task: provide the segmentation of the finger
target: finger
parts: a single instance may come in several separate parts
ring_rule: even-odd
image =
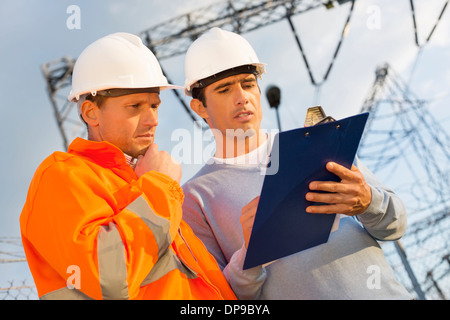
[[[258,202],[259,202],[259,196],[250,201],[246,206],[245,205],[242,209],[242,214],[240,218],[241,223],[243,226],[249,224],[253,225],[253,221],[256,214]]]
[[[240,217],[240,221],[242,225],[245,225],[250,223],[253,224],[254,219],[256,215],[256,210],[248,210],[250,211],[245,211]]]
[[[260,196],[258,196],[256,197],[249,202],[248,204],[243,207],[242,212],[247,211],[254,207],[254,206],[258,207],[257,206],[259,202]]]
[[[352,197],[338,193],[307,193],[305,199],[312,202],[317,202],[331,204],[348,204],[352,203],[352,200],[354,202]]]
[[[143,156],[144,155],[138,155],[138,158],[137,156],[135,166],[137,166],[142,162]]]
[[[353,173],[352,170],[350,170],[343,166],[334,162],[328,162],[326,166],[326,169],[332,173],[336,174],[337,176],[343,180],[346,179],[350,179],[353,177]]]
[[[242,209],[242,213],[240,217],[240,221],[243,226],[250,224],[252,227],[254,219],[256,215],[259,198],[260,197],[256,197],[245,206]]]
[[[344,193],[348,192],[348,188],[347,184],[330,181],[314,181],[309,184],[309,186],[310,190],[317,191],[322,191],[336,193]]]
[[[306,208],[306,212],[316,214],[345,214],[348,210],[348,206],[341,204],[332,204],[328,205],[317,205],[309,206]]]

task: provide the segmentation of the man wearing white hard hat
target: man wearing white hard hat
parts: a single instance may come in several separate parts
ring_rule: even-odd
[[[69,100],[78,103],[80,115],[88,128],[88,140],[77,138],[70,144],[67,152],[56,152],[43,161],[35,173],[20,220],[23,243],[28,263],[41,299],[236,299],[234,294],[212,256],[182,219],[183,193],[179,184],[181,177],[181,166],[166,152],[160,151],[154,142],[160,104],[159,90],[179,88],[167,83],[156,58],[137,36],[126,33],[115,33],[99,39],[86,48],[79,57],[74,67]]]
[[[185,94],[192,96],[191,108],[208,123],[214,134],[216,145],[215,154],[194,177],[183,185],[185,196],[183,207],[183,216],[216,259],[238,298],[247,299],[410,299],[408,292],[396,279],[376,240],[396,240],[404,234],[406,225],[406,215],[403,203],[392,191],[382,185],[357,159],[351,171],[336,163],[329,163],[326,168],[343,179],[338,183],[328,183],[314,182],[310,184],[311,191],[306,196],[309,201],[327,203],[306,209],[313,214],[341,213],[345,218],[340,219],[339,228],[331,234],[329,242],[278,260],[264,267],[260,266],[243,271],[243,264],[264,178],[260,171],[265,165],[274,138],[272,134],[266,134],[261,127],[262,114],[259,87],[257,78],[264,73],[265,65],[261,63],[248,41],[238,34],[217,28],[213,28],[198,38],[187,51],[185,61]],[[367,284],[369,275],[366,270],[375,265],[380,271],[379,287],[375,288]],[[319,190],[329,192],[325,194],[318,194]]]

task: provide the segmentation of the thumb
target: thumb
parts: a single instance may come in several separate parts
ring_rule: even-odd
[[[142,162],[143,156],[144,155],[138,155],[138,158],[137,156],[135,166],[137,166]]]

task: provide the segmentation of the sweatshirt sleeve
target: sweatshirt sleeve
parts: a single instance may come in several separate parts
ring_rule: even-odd
[[[170,245],[177,231],[181,218],[182,191],[178,184],[167,176],[154,172],[147,173],[131,184],[127,184],[118,190],[112,191],[105,187],[105,181],[89,169],[81,170],[75,166],[70,171],[63,162],[55,162],[41,173],[32,184],[30,197],[27,201],[21,216],[21,227],[22,235],[41,259],[45,261],[64,282],[68,277],[67,268],[74,265],[80,269],[80,291],[93,299],[132,299],[137,296],[141,284],[152,269],[159,257]]]
[[[183,186],[185,197],[182,207],[183,211],[183,218],[188,224],[194,232],[197,237],[202,241],[210,253],[213,255],[221,270],[227,265],[227,261],[218,242],[214,235],[214,233],[198,201],[201,201],[201,198],[196,198],[185,185]]]
[[[203,206],[202,199],[190,185],[183,185],[185,195],[185,199],[183,205],[183,215],[184,219],[190,226],[195,233],[205,245],[210,253],[214,256],[226,279],[230,285],[238,299],[250,300],[259,298],[266,276],[266,269],[260,266],[243,271],[243,266],[246,254],[246,250],[244,245],[232,254],[228,263],[220,246],[208,221],[207,217],[203,211]]]
[[[393,191],[381,184],[381,183],[372,172],[371,173],[357,157],[355,160],[355,164],[363,174],[366,181],[371,188],[372,195],[372,199],[368,209],[357,217],[367,231],[375,238],[382,241],[397,240],[401,238],[405,232],[407,223],[406,209],[402,201]]]
[[[224,275],[239,300],[254,300],[259,299],[262,289],[262,287],[267,277],[266,270],[263,266],[258,266],[245,270],[243,268],[245,258],[247,250],[243,244],[242,248],[235,252],[231,258],[229,263],[223,270]]]

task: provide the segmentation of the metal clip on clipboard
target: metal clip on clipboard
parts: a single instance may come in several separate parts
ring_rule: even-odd
[[[308,127],[323,123],[335,121],[335,119],[330,116],[326,116],[325,112],[321,106],[316,106],[307,109],[306,117],[305,118],[304,127]]]

